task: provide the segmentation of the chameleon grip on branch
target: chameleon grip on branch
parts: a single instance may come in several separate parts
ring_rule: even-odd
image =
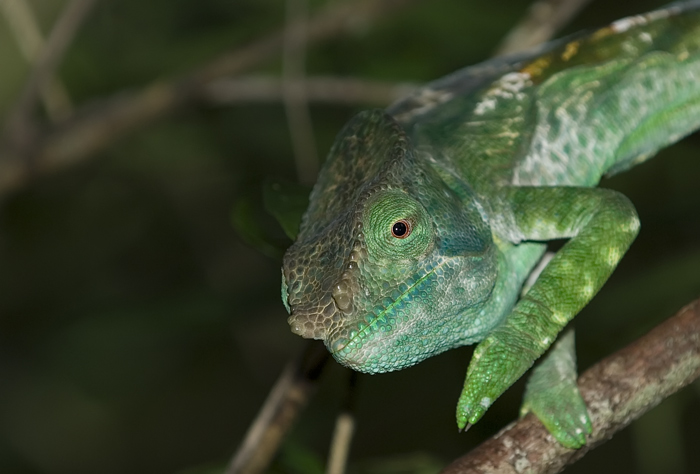
[[[596,188],[601,177],[628,169],[700,127],[700,2],[695,1],[621,20],[594,32],[547,44],[533,53],[494,60],[456,72],[425,87],[387,109],[360,113],[340,132],[314,188],[296,240],[284,256],[282,294],[292,332],[307,338],[321,339],[338,362],[360,372],[377,373],[403,369],[451,348],[478,342],[457,407],[457,424],[462,429],[478,421],[496,398],[514,383],[555,341],[559,332],[596,295],[640,230],[634,206],[618,192]],[[533,373],[526,390],[523,412],[533,411],[563,446],[582,447],[592,426],[576,385],[573,332],[560,339]],[[525,292],[522,288],[552,239],[568,239]]]

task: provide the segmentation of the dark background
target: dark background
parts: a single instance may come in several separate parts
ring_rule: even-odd
[[[268,176],[296,179],[284,108],[279,102],[185,108],[122,138],[77,165],[38,177],[0,200],[0,473],[154,473],[203,472],[226,463],[283,367],[305,343],[289,332],[279,295],[280,263],[245,244],[231,224],[233,209],[245,202],[253,206],[252,214],[283,243],[281,231],[259,209],[261,182]],[[648,330],[700,294],[700,136],[693,136],[662,152],[658,158],[602,184],[623,191],[636,205],[642,221],[642,233],[606,287],[576,320],[580,369],[584,369]],[[78,107],[184,72],[284,24],[284,2],[268,0],[103,0],[92,11],[60,66],[60,78]],[[472,349],[462,347],[399,373],[359,377],[356,433],[351,454],[352,472],[433,472],[517,417],[523,383],[509,390],[468,434],[457,435],[453,412]],[[433,0],[420,2],[333,39],[309,45],[307,67],[310,75],[350,76],[389,81],[425,82],[489,57],[500,40],[525,12],[528,2],[509,0]],[[699,473],[700,467],[700,386],[697,382],[672,397],[571,468],[569,472]],[[322,472],[335,417],[345,391],[346,371],[332,362],[318,392],[285,444],[273,472]],[[0,114],[6,115],[29,73],[4,20],[0,17]],[[563,33],[599,26],[623,16],[656,8],[665,2],[592,2]],[[320,155],[325,154],[342,124],[366,105],[311,105],[311,114]],[[30,1],[44,32],[48,31],[66,2],[56,0]],[[279,74],[281,60],[277,57],[253,73]],[[312,11],[329,2],[311,1]]]

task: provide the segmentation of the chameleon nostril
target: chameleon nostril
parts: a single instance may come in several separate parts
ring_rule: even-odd
[[[352,305],[352,293],[350,289],[348,284],[342,279],[339,283],[334,286],[332,292],[332,296],[339,310],[346,312],[351,309]]]

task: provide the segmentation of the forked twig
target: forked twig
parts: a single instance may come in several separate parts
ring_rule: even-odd
[[[33,129],[31,117],[41,92],[47,88],[53,79],[57,67],[80,26],[96,0],[72,0],[64,10],[54,26],[46,42],[36,58],[33,68],[15,106],[9,116],[6,126],[5,137],[15,150],[23,150],[29,147],[35,133]]]
[[[29,4],[24,0],[0,0],[0,8],[5,16],[22,55],[29,64],[33,64],[45,46],[45,41]],[[66,118],[71,113],[72,104],[63,84],[54,76],[41,91],[41,96],[47,115],[52,122],[56,123]]]
[[[0,195],[23,185],[32,175],[39,175],[74,164],[86,159],[124,135],[164,116],[182,106],[199,101],[206,97],[208,88],[216,81],[239,74],[266,62],[281,52],[284,39],[283,28],[220,57],[185,76],[165,81],[156,81],[135,92],[121,92],[101,101],[100,105],[92,104],[75,113],[71,120],[32,140],[12,140],[16,143],[21,141],[22,147],[12,146],[0,146]],[[351,1],[333,2],[309,19],[307,26],[307,43],[318,42],[354,30],[358,24],[365,24],[417,1],[413,0],[359,0]],[[25,165],[27,157],[31,157],[32,169]]]

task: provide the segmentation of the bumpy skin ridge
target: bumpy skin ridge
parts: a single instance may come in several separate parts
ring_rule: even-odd
[[[340,132],[315,187],[297,239],[284,257],[282,294],[292,331],[304,337],[322,339],[337,361],[359,371],[374,373],[402,369],[453,347],[478,342],[456,413],[459,427],[476,422],[499,395],[528,369],[555,339],[557,334],[603,285],[638,232],[639,223],[632,203],[616,192],[594,188],[603,175],[622,171],[652,156],[659,149],[700,127],[700,1],[619,21],[590,34],[544,46],[535,54],[503,59],[463,70],[436,82],[388,109],[360,113]],[[580,447],[590,426],[584,413],[537,410],[565,446]],[[522,298],[522,285],[544,252],[546,240],[569,239]],[[555,370],[542,369],[534,387],[560,386]],[[556,396],[537,388],[529,392],[530,406],[542,407],[537,397]],[[572,364],[550,363],[546,367],[567,367]],[[569,375],[564,393],[572,392]]]

